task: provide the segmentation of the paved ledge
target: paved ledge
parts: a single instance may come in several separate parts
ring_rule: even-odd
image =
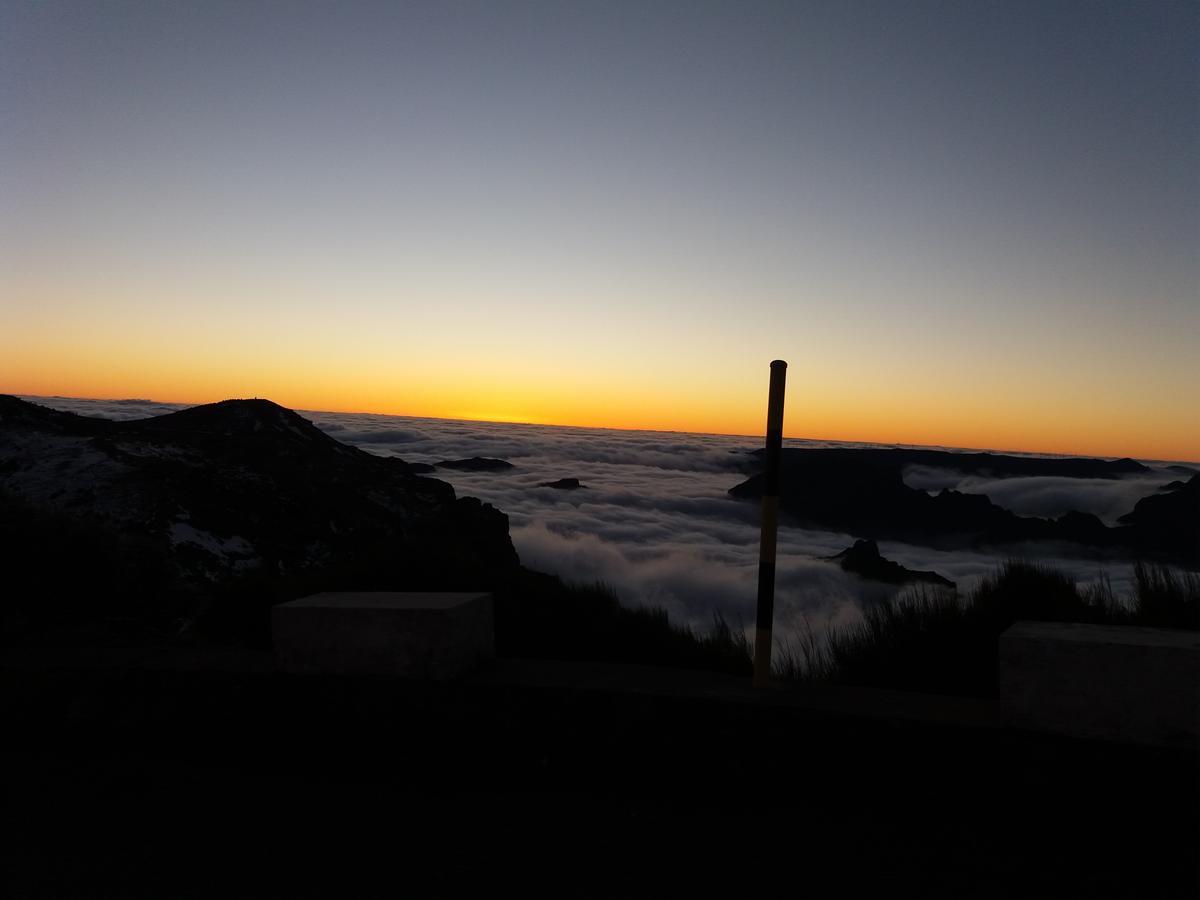
[[[237,674],[269,674],[278,671],[275,660],[270,650],[220,649],[197,647],[60,647],[11,647],[0,650],[0,669],[30,672],[48,672],[56,670],[123,670],[203,672]]]
[[[570,661],[496,658],[456,681],[463,689],[504,690],[601,695],[735,705],[879,720],[994,729],[1005,725],[996,700],[835,685],[790,685],[782,682],[762,691],[753,688],[749,679],[707,671],[598,661]],[[127,671],[174,672],[291,680],[292,676],[281,671],[271,651],[152,648],[10,648],[0,651],[0,668],[15,672],[48,672]],[[375,676],[368,679],[375,688],[392,681],[412,689],[420,685],[415,680]],[[297,675],[305,681],[319,679],[322,675]],[[344,676],[330,675],[335,683],[347,682]]]
[[[642,665],[579,661],[500,659],[471,680],[479,684],[594,693],[605,693],[736,704],[881,719],[997,729],[1004,724],[995,700],[838,685],[791,685],[780,682],[767,689],[753,689],[749,675],[743,678],[710,672]]]
[[[441,679],[460,677],[494,656],[493,602],[491,593],[401,592],[326,592],[271,607],[272,637],[278,664],[285,671],[300,674],[356,674]]]
[[[1118,626],[1055,622],[1019,621],[1004,632],[1003,638],[1044,640],[1077,644],[1112,645],[1200,651],[1200,631],[1194,631],[1136,626]]]
[[[1083,737],[1179,748],[1196,747],[1200,722],[1200,632],[1165,629],[1019,621],[1001,635],[999,642],[999,683],[1001,706],[1006,720],[1018,727]]]
[[[277,670],[269,651],[27,649],[0,653],[0,712],[7,727],[2,782],[11,829],[9,857],[28,869],[29,895],[92,896],[119,864],[151,876],[143,891],[123,883],[110,894],[160,896],[179,884],[196,893],[195,871],[214,875],[212,895],[254,890],[236,853],[196,854],[233,828],[228,846],[273,864],[260,883],[278,885],[277,859],[293,860],[299,895],[347,893],[346,872],[378,858],[385,878],[395,879],[398,857],[420,867],[430,856],[397,857],[412,829],[495,855],[508,837],[519,864],[560,840],[569,851],[594,831],[627,836],[661,857],[662,835],[683,835],[698,847],[753,820],[778,841],[782,855],[835,875],[829,893],[857,893],[846,873],[877,870],[880,882],[865,891],[941,896],[1195,897],[1196,847],[1195,758],[1170,750],[968,724],[997,723],[986,702],[854,688],[752,690],[747,679],[650,666],[506,659],[470,677],[438,682],[377,676],[288,675]],[[314,890],[309,859],[328,861],[335,876],[327,889]],[[112,827],[114,809],[143,826],[144,835]],[[1116,853],[1105,835],[1122,836]]]

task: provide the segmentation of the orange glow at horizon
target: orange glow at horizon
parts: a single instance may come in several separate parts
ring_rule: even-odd
[[[1199,202],[1195,4],[1027,4],[998,13],[988,4],[888,4],[887,20],[855,4],[768,4],[754,14],[697,4],[684,21],[666,4],[482,4],[469,16],[456,4],[366,3],[351,16],[333,4],[291,4],[285,17],[264,14],[254,3],[9,3],[0,18],[0,392],[199,403],[256,396],[298,409],[762,437],[771,359],[789,361],[784,434],[794,438],[1178,461],[1200,460],[1200,256],[1195,251]]]
[[[765,422],[767,366],[736,383],[658,384],[650,391],[638,378],[588,379],[577,376],[548,379],[514,373],[502,380],[473,370],[426,372],[422,378],[408,371],[386,373],[313,371],[300,373],[266,367],[198,370],[161,357],[156,378],[145,377],[139,364],[80,359],[86,371],[46,371],[14,377],[0,371],[0,393],[104,399],[139,398],[196,405],[236,397],[265,397],[293,409],[580,427],[760,436]],[[789,369],[785,436],[791,438],[1183,461],[1200,460],[1200,436],[1196,430],[1156,435],[1164,411],[1149,403],[1118,421],[1105,419],[1103,408],[1077,408],[1068,413],[1046,398],[1036,403],[1028,397],[989,397],[986,404],[977,398],[946,391],[934,396],[880,390],[873,403],[867,385],[854,390],[842,385],[839,393],[813,394],[801,368]]]

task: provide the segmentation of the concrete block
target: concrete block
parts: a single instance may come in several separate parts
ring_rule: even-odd
[[[999,638],[999,689],[1002,708],[1011,724],[1030,729],[1159,746],[1196,747],[1200,718],[1200,632],[1152,628],[1021,621],[1006,630]]]
[[[494,655],[494,616],[492,595],[487,593],[328,592],[272,607],[272,634],[277,663],[284,671],[309,674],[323,673],[394,676],[433,679],[452,678],[469,671]]]

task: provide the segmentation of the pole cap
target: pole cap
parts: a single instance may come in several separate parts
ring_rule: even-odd
[[[778,368],[787,368],[787,362],[783,360],[777,359],[771,362],[770,365],[771,369]]]

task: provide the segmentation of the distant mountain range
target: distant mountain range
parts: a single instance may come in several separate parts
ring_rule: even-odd
[[[952,471],[967,475],[1001,478],[1010,477],[1053,477],[1113,479],[1152,472],[1151,468],[1131,458],[1111,460],[1084,457],[1034,456],[995,453],[903,448],[821,448],[813,449],[789,448],[784,451],[790,458],[802,453],[813,461],[836,460],[846,465],[859,466],[898,467],[921,466]],[[750,454],[760,466],[764,451],[760,449]],[[1174,466],[1176,470],[1190,475],[1194,471],[1182,466]]]
[[[813,527],[843,531],[861,538],[898,540],[934,546],[973,546],[1031,541],[1064,541],[1108,551],[1150,556],[1193,566],[1200,562],[1200,473],[1143,499],[1113,528],[1089,513],[1070,512],[1053,519],[1018,516],[982,495],[945,489],[935,495],[908,486],[902,478],[905,467],[919,465],[993,477],[1048,476],[1079,478],[1118,478],[1151,470],[1132,459],[1041,458],[981,453],[895,449],[789,449],[783,449],[780,506],[794,521]],[[739,499],[759,499],[764,481],[760,472],[728,491]]]

